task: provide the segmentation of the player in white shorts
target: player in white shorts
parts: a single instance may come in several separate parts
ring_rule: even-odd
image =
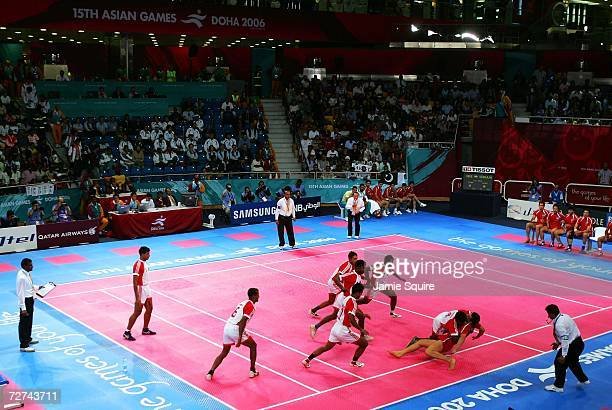
[[[145,309],[143,330],[141,335],[154,335],[157,333],[148,328],[152,314],[153,308],[152,292],[150,287],[149,272],[147,261],[150,257],[150,249],[145,246],[139,247],[139,259],[134,263],[132,279],[135,298],[134,310],[128,321],[127,328],[122,337],[129,341],[133,341],[137,340],[131,335],[131,330],[135,322],[142,312],[143,305]]]
[[[333,304],[337,294],[341,292],[342,286],[340,281],[340,277],[353,271],[354,265],[358,258],[357,253],[351,250],[348,255],[348,260],[346,261],[336,269],[330,278],[327,283],[328,291],[328,300],[321,303],[309,311],[310,315],[314,317],[319,317],[317,311]]]
[[[246,327],[247,322],[252,318],[255,310],[254,304],[258,302],[259,298],[259,290],[256,288],[250,288],[247,293],[249,298],[239,304],[225,324],[223,336],[223,346],[222,351],[215,359],[212,366],[206,376],[206,380],[212,380],[214,372],[229,353],[233,344],[237,347],[244,345],[250,349],[250,369],[249,378],[257,377],[259,374],[255,367],[257,355],[257,344],[247,332]]]
[[[358,360],[368,346],[368,342],[365,338],[367,331],[359,325],[356,317],[358,310],[357,301],[362,295],[364,287],[361,283],[356,283],[351,290],[351,294],[344,299],[342,308],[338,312],[337,318],[336,322],[332,328],[327,343],[323,346],[318,348],[302,361],[302,365],[306,368],[311,367],[311,361],[323,353],[332,349],[336,344],[347,343],[352,343],[358,346],[350,363],[354,367],[363,367],[364,363]],[[355,332],[356,329],[359,333]]]
[[[341,275],[338,273],[334,280],[336,280],[340,283],[342,291],[336,295],[333,305],[333,312],[322,319],[316,324],[309,326],[310,330],[310,334],[313,339],[316,335],[317,330],[323,325],[336,319],[338,312],[343,306],[345,298],[350,296],[351,289],[354,284],[358,283],[364,272],[365,266],[365,261],[361,260],[357,260],[354,264],[354,270],[348,273]],[[358,311],[358,318],[363,321],[361,323],[362,328],[364,325],[365,315],[360,311]],[[370,340],[370,336],[366,337]]]

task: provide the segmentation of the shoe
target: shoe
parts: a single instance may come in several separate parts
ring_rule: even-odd
[[[360,368],[365,366],[366,365],[362,362],[356,361],[352,361],[351,360],[350,365],[354,367],[358,367]]]
[[[258,376],[259,376],[259,372],[257,371],[252,371],[252,369],[249,373],[249,378],[254,378]]]
[[[353,239],[360,239],[360,236],[354,236]]]
[[[351,239],[353,237],[351,235],[347,235],[347,239]]]
[[[387,217],[390,215],[387,213],[383,213],[382,215],[383,217]]]
[[[281,250],[285,249],[285,245],[279,245],[279,249]]]
[[[374,338],[374,337],[370,335],[364,335],[364,339],[369,342],[375,339]]]
[[[545,246],[545,242],[543,241],[542,241],[537,244],[540,246]]]
[[[553,242],[552,241],[549,245],[549,247],[554,248],[554,246],[555,246]]]
[[[603,252],[604,251],[600,250],[595,254],[598,256],[603,256]],[[29,343],[32,344],[32,342]]]
[[[577,386],[582,386],[589,385],[591,383],[590,380],[586,380],[585,382],[580,382],[576,383],[579,385]]]
[[[393,311],[391,311],[390,314],[391,317],[394,318],[400,318],[403,316],[399,314],[398,314]]]
[[[570,247],[566,247],[565,252],[572,252],[572,249]]]
[[[531,242],[529,238],[524,241],[525,244],[529,244]]]
[[[145,328],[144,330],[143,328],[142,335],[156,335],[157,333],[147,328]]]
[[[125,333],[124,331],[123,338],[126,340],[130,341],[134,341],[136,340],[132,335],[130,331],[126,331]]]
[[[554,385],[554,384],[552,385],[548,385],[543,388],[548,391],[561,393],[565,390],[562,388],[560,388]]]
[[[557,246],[557,249],[563,249],[566,247],[561,243],[560,242]]]
[[[29,342],[29,346],[30,345],[38,344],[40,342],[37,340],[32,340]]]
[[[426,204],[421,202],[420,205],[420,207],[425,207],[428,205]]]
[[[313,311],[311,308],[309,311],[310,316],[317,318],[319,317],[319,314],[318,313]]]
[[[316,335],[317,331],[317,329],[315,325],[310,325],[309,328],[309,332],[312,339],[314,339]]]
[[[27,347],[25,348],[20,348],[21,353],[22,352],[25,352],[30,353],[35,352],[35,349],[31,347]]]
[[[413,214],[417,214],[417,210],[415,210],[417,209],[413,210],[412,214],[413,212]]]
[[[406,212],[410,214],[411,213],[413,212],[409,209],[406,209]]]
[[[291,245],[291,247],[290,245],[291,249],[296,249],[296,245]]]
[[[205,380],[211,381],[213,377],[213,373],[209,372],[210,373],[207,373],[205,377],[207,379]]]
[[[310,361],[308,359],[304,359],[301,363],[305,368],[310,368],[311,366]]]

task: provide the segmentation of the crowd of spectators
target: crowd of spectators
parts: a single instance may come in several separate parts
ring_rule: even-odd
[[[437,144],[454,142],[458,119],[461,114],[488,116],[495,115],[495,105],[500,85],[492,81],[485,81],[480,86],[465,82],[443,83],[436,78],[429,78],[416,82],[408,82],[400,78],[393,81],[354,80],[350,78],[309,79],[305,77],[296,77],[288,86],[285,101],[288,118],[303,164],[304,171],[345,172],[364,167],[372,172],[396,171],[405,167],[405,148],[424,142]]]
[[[199,172],[220,173],[275,172],[276,168],[273,150],[268,139],[268,122],[260,105],[240,96],[231,96],[222,102],[212,102],[199,99],[190,99],[168,116],[147,118],[133,117],[64,118],[61,122],[61,140],[67,151],[69,161],[76,173],[86,169],[95,176],[110,176],[118,163],[122,167],[123,173],[137,175],[146,174],[183,173],[185,167],[194,168]]]
[[[538,116],[553,117],[598,118],[609,118],[611,113],[609,102],[609,89],[593,85],[589,79],[578,85],[574,80],[568,79],[568,73],[559,73],[540,67],[534,71],[528,80],[520,73],[515,77],[513,85],[514,94],[517,101],[525,101],[527,105],[527,110],[531,115]]]
[[[14,66],[8,61],[0,65],[0,186],[46,182],[54,181],[62,170],[62,162],[58,155],[52,151],[46,137],[47,122],[46,117],[50,110],[49,103],[45,98],[38,96],[34,80],[38,74],[35,66],[31,66],[23,62]]]

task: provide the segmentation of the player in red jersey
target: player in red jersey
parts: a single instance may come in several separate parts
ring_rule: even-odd
[[[574,212],[573,208],[569,207],[567,213],[563,219],[565,231],[566,232],[567,242],[566,252],[571,252],[572,248],[573,241],[574,235],[574,230],[578,217]]]
[[[333,304],[333,313],[330,314],[322,319],[316,324],[309,326],[310,330],[310,334],[313,340],[318,329],[325,324],[334,320],[337,316],[339,311],[343,305],[344,299],[351,295],[351,289],[356,283],[360,282],[365,270],[365,261],[361,260],[357,260],[354,264],[354,270],[348,273],[341,275],[339,273],[334,277],[334,281],[340,281],[340,292],[335,297]],[[366,316],[360,311],[358,311],[358,317],[362,322],[362,327]]]
[[[135,297],[134,310],[128,321],[127,328],[123,335],[123,338],[130,341],[137,340],[131,335],[131,330],[135,322],[142,312],[143,304],[145,309],[144,320],[144,326],[142,331],[142,335],[155,335],[156,332],[149,330],[149,325],[152,314],[153,307],[152,292],[150,287],[149,272],[147,261],[150,257],[150,249],[145,246],[139,247],[139,259],[133,264],[133,288]]]
[[[366,194],[367,198],[374,201],[378,204],[381,209],[383,216],[388,216],[389,214],[388,210],[389,206],[389,202],[383,198],[383,192],[382,188],[383,182],[381,179],[375,187],[371,187],[371,180],[366,180]]]
[[[260,373],[256,370],[257,344],[247,332],[246,327],[247,322],[254,316],[255,306],[259,299],[259,290],[256,288],[250,288],[247,293],[248,299],[240,303],[226,322],[223,335],[223,347],[221,352],[216,358],[206,376],[206,380],[212,380],[215,371],[229,353],[233,344],[237,347],[244,345],[248,347],[250,351],[250,367],[249,378],[257,377]]]
[[[357,321],[357,311],[358,313],[357,301],[362,295],[364,287],[361,283],[356,283],[351,290],[351,294],[343,300],[341,308],[338,313],[336,322],[332,328],[327,343],[323,346],[318,348],[302,361],[302,365],[306,368],[311,367],[311,361],[323,353],[332,349],[336,344],[347,343],[352,343],[358,346],[350,363],[353,367],[363,367],[364,363],[359,361],[360,357],[366,349],[368,345],[368,341],[366,340],[367,332]],[[353,329],[359,330],[359,334],[353,331]]]
[[[545,208],[544,202],[540,202],[537,210],[533,214],[531,220],[526,225],[526,238],[525,243],[530,243],[530,234],[533,230],[535,234],[531,242],[535,244],[540,235],[540,231],[545,225],[546,217],[548,212]]]
[[[574,232],[574,237],[582,237],[583,242],[581,250],[581,253],[586,253],[586,247],[588,243],[589,239],[593,232],[593,222],[589,215],[589,210],[583,210],[583,216],[578,218],[575,225]]]
[[[469,323],[467,314],[463,311],[445,312],[440,315],[447,315],[446,319],[436,335],[436,339],[428,338],[413,338],[411,342],[406,348],[396,351],[388,352],[393,356],[399,358],[408,353],[424,348],[427,355],[433,358],[447,362],[449,370],[453,370],[456,365],[456,360],[452,355],[458,351],[457,345],[461,346],[466,336],[472,332],[473,330]],[[450,355],[444,355],[447,351]]]
[[[321,303],[315,307],[309,310],[310,315],[314,317],[319,317],[317,311],[333,304],[337,294],[341,292],[342,284],[340,279],[342,275],[346,275],[354,270],[354,265],[358,258],[357,253],[351,250],[348,255],[348,260],[338,267],[328,281],[328,300]]]
[[[612,218],[608,223],[604,235],[598,238],[597,237],[598,254],[599,256],[603,256],[603,243],[606,242],[612,242]]]
[[[417,213],[417,212],[416,208],[417,204],[421,207],[426,207],[427,205],[419,200],[419,199],[416,195],[414,189],[414,182],[412,181],[411,180],[405,190],[407,199],[408,199],[407,206],[407,210],[410,214],[410,202],[412,205],[412,213]]]
[[[408,204],[409,204],[410,200],[408,197],[408,188],[406,183],[403,183],[401,186],[396,189],[396,199],[398,203],[397,209],[401,212],[402,204],[404,207],[406,212],[410,213],[411,211]]]
[[[558,204],[553,204],[553,211],[548,214],[546,220],[546,225],[541,229],[540,234],[541,234],[540,241],[541,239],[540,245],[543,245],[545,243],[544,238],[545,233],[548,232],[550,233],[551,239],[550,247],[554,247],[555,239],[558,241],[557,247],[561,249],[564,248],[560,237],[565,231],[563,227],[564,219],[565,216],[560,212]]]
[[[395,185],[392,181],[384,190],[381,196],[389,203],[389,207],[393,207],[393,215],[401,215],[401,211],[399,210],[401,202],[397,199],[397,195]]]

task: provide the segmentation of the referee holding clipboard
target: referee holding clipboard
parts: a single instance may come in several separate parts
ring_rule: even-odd
[[[279,248],[283,249],[285,245],[284,231],[286,230],[289,244],[291,248],[295,248],[295,240],[293,228],[293,221],[296,219],[295,214],[295,205],[293,200],[291,197],[291,187],[284,187],[284,196],[278,200],[275,216],[277,227],[279,242]]]

